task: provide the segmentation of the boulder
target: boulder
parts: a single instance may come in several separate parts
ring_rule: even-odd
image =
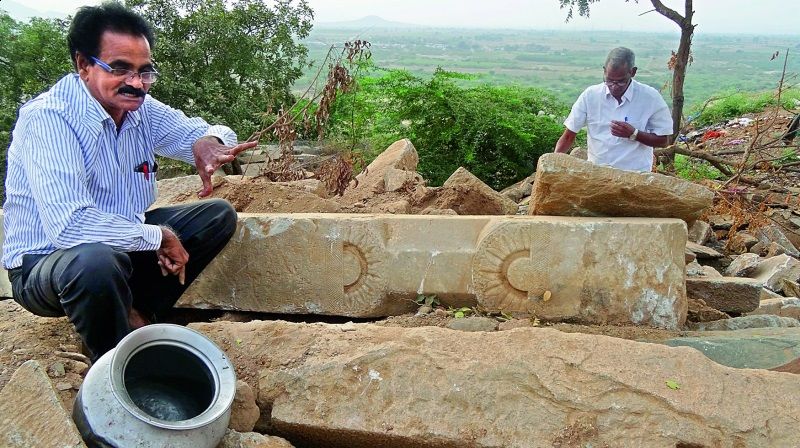
[[[711,322],[695,323],[688,323],[687,327],[692,330],[701,331],[725,331],[758,328],[777,328],[800,327],[800,321],[793,318],[770,315],[750,315],[721,320]]]
[[[507,197],[497,192],[467,170],[460,166],[442,185],[432,206],[442,209],[452,209],[460,215],[514,215],[517,211],[517,204]]]
[[[786,297],[800,297],[800,285],[798,282],[787,279],[782,279],[783,286],[782,290]]]
[[[739,231],[729,238],[728,246],[732,252],[740,254],[747,253],[754,246],[759,242],[757,238],[747,232]]]
[[[800,277],[800,261],[784,254],[762,260],[754,272],[753,271],[752,277],[760,281],[766,287],[775,292],[781,292],[784,286],[783,280],[797,281]]]
[[[688,227],[688,240],[699,245],[703,245],[710,240],[713,233],[713,231],[710,225],[704,221],[700,220],[696,220]]]
[[[770,243],[774,243],[779,246],[783,252],[795,258],[800,258],[800,252],[786,236],[782,230],[776,225],[773,224],[759,228],[756,232],[756,236],[760,243],[766,244],[769,248]],[[773,248],[771,251],[777,255],[778,250]]]
[[[36,360],[29,360],[22,364],[15,372],[0,393],[0,442],[0,446],[11,448],[50,447],[85,447],[77,428],[69,415],[64,409],[44,368]]]
[[[417,152],[410,140],[402,139],[392,144],[370,163],[364,171],[355,177],[358,182],[345,191],[344,198],[352,202],[367,198],[386,191],[386,182],[387,173],[392,169],[411,172],[415,172],[419,159]]]
[[[414,188],[418,185],[424,185],[424,181],[421,175],[413,171],[409,171],[392,168],[387,168],[384,178],[384,192],[393,192],[401,190],[405,188]]]
[[[688,298],[688,306],[687,321],[694,322],[708,322],[717,320],[731,318],[728,314],[708,306],[703,299]]]
[[[580,147],[577,147],[572,149],[569,153],[572,156],[577,158],[581,160],[588,160],[588,150],[584,148]]]
[[[551,153],[539,157],[529,213],[533,215],[586,216],[616,216],[678,218],[690,223],[698,218],[704,210],[712,205],[713,192],[707,188],[681,179],[654,173],[641,173],[621,170],[598,165],[563,154]]]
[[[338,325],[256,321],[242,324],[225,323],[191,324],[221,346],[233,360],[246,356],[252,369],[259,369],[259,407],[271,410],[271,422],[276,432],[304,447],[509,447],[563,446],[571,433],[573,446],[618,446],[621,441],[635,441],[636,446],[729,446],[732,439],[742,446],[794,446],[800,444],[795,415],[800,415],[800,389],[794,376],[776,372],[732,369],[715,363],[693,349],[652,344],[602,336],[565,333],[550,328],[518,328],[510,331],[468,333],[435,327],[399,328],[356,323],[352,331],[342,332]]]
[[[737,256],[725,270],[725,275],[732,277],[748,277],[754,273],[760,263],[761,259],[758,255],[750,253],[744,253],[744,254]]]
[[[722,331],[706,331],[695,336],[674,338],[664,341],[655,341],[674,347],[683,346],[695,348],[712,360],[723,365],[736,368],[757,369],[770,369],[784,365],[796,359],[800,359],[800,328],[793,327],[783,328],[762,328]]]
[[[687,241],[687,249],[694,253],[699,260],[709,260],[722,258],[725,255],[711,248],[694,243],[690,241]]]
[[[781,297],[761,301],[758,308],[747,315],[759,315],[763,314],[800,319],[800,298],[794,297]]]
[[[234,401],[231,407],[231,413],[229,425],[230,429],[243,433],[251,432],[260,416],[260,411],[256,403],[256,396],[251,386],[243,380],[237,380]]]
[[[733,277],[722,277],[718,278],[686,278],[687,297],[695,300],[702,299],[708,306],[726,313],[745,313],[755,310],[759,305],[761,289],[761,282],[753,279]]]
[[[504,195],[516,203],[520,202],[524,198],[530,196],[534,179],[534,175],[532,175],[502,190],[500,194]]]
[[[725,214],[725,215],[716,214],[714,215],[710,215],[707,219],[709,223],[714,230],[729,230],[733,226],[734,222],[733,216]]]
[[[293,448],[294,446],[289,442],[279,437],[264,435],[252,432],[239,432],[229,429],[224,436],[217,448]]]

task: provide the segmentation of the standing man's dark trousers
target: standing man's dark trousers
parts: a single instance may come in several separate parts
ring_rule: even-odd
[[[212,259],[222,250],[236,229],[236,212],[230,204],[224,200],[214,199],[189,204],[156,209],[145,213],[145,224],[167,225],[174,230],[189,255],[186,271],[185,285],[180,284],[177,276],[162,274],[155,251],[120,253],[101,243],[84,244],[45,255],[24,255],[22,267],[9,271],[14,299],[27,310],[37,315],[51,317],[68,316],[95,360],[112,348],[131,331],[128,319],[131,306],[146,317],[158,319],[171,309],[180,296]]]

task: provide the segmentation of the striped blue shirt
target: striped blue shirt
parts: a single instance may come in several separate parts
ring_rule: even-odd
[[[154,167],[156,154],[195,164],[191,146],[200,136],[213,135],[229,146],[236,145],[236,136],[230,128],[223,126],[210,126],[201,118],[191,118],[147,95],[139,110],[127,113],[119,132],[112,118],[93,97],[77,74],[70,74],[58,81],[52,88],[21,107],[7,156],[6,201],[3,207],[5,237],[2,262],[6,269],[20,267],[24,254],[44,254],[86,243],[104,243],[120,251],[142,251],[159,249],[161,241],[161,231],[158,226],[144,224],[144,213],[157,198],[155,174],[142,172],[142,163]]]

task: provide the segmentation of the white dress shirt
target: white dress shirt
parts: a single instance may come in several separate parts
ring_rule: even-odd
[[[195,164],[191,146],[203,135],[213,135],[229,146],[236,145],[236,135],[229,127],[210,126],[201,118],[191,118],[147,95],[138,111],[127,112],[119,132],[113,120],[92,95],[77,74],[69,74],[57,82],[52,88],[21,107],[7,156],[6,201],[3,208],[5,237],[2,262],[6,269],[20,267],[23,254],[44,254],[85,243],[104,243],[120,251],[158,250],[161,242],[161,231],[157,226],[144,224],[144,213],[156,199],[155,154]]]
[[[610,126],[611,120],[626,121],[641,131],[663,136],[672,134],[673,123],[669,109],[658,90],[632,79],[630,85],[623,95],[620,103],[613,97],[605,83],[590,86],[579,96],[564,124],[571,131],[576,133],[586,126],[588,130],[588,160],[596,164],[634,171],[651,171],[653,160],[653,148],[636,141],[632,141],[623,137],[616,137],[611,134]]]

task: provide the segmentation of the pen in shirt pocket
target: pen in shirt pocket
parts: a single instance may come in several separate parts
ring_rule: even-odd
[[[145,180],[148,181],[150,180],[151,173],[154,177],[158,169],[158,165],[155,161],[152,165],[152,169],[149,161],[145,161],[138,165],[134,168],[134,172],[138,172],[143,173]]]

